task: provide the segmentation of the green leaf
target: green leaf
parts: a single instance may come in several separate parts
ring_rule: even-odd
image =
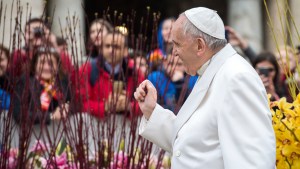
[[[36,163],[37,167],[41,168],[42,165],[40,161],[38,160],[36,160]]]
[[[35,157],[37,155],[33,152],[30,152],[28,156],[28,159]]]
[[[124,151],[125,149],[125,139],[121,139],[119,146],[119,150],[120,150]]]
[[[65,150],[67,146],[67,143],[65,138],[63,138],[59,144],[58,148],[59,148],[57,152],[56,153],[57,155],[61,155]]]

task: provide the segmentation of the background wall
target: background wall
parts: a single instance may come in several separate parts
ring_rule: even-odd
[[[102,17],[104,11],[108,11],[113,15],[114,11],[122,12],[124,16],[131,14],[135,9],[137,18],[143,16],[145,17],[147,12],[146,6],[151,6],[151,12],[160,12],[162,18],[173,16],[177,17],[180,13],[189,8],[199,6],[205,6],[216,10],[224,21],[225,24],[231,26],[250,42],[251,46],[258,52],[265,50],[275,50],[275,43],[268,25],[268,21],[263,1],[261,0],[200,0],[139,0],[53,0],[49,1],[37,0],[30,0],[12,1],[15,3],[13,8],[11,8],[12,0],[3,0],[0,27],[2,33],[0,36],[0,42],[7,46],[11,46],[11,40],[15,26],[14,22],[9,23],[17,16],[21,22],[17,25],[23,29],[26,20],[29,16],[28,13],[31,13],[31,17],[38,17],[44,15],[45,7],[47,16],[53,17],[53,25],[52,29],[56,34],[60,36],[65,28],[69,26],[65,19],[69,16],[75,16],[80,20],[77,24],[80,29],[76,37],[81,39],[81,44],[76,44],[78,48],[83,48],[86,41],[85,37],[87,34],[89,23],[96,18],[95,13],[99,13],[97,17]],[[276,1],[272,0],[268,0],[268,4],[271,16],[274,23],[275,32],[279,39],[278,44],[284,44],[283,38],[287,38],[289,43],[295,46],[300,44],[299,38],[295,29],[291,28],[292,36],[288,36],[287,26],[293,25],[291,19],[287,20],[286,24],[281,26]],[[290,4],[290,9],[296,26],[300,29],[300,12],[297,8],[300,4],[300,0],[277,0],[283,12],[288,10],[286,4]],[[22,8],[22,15],[17,15],[17,10],[18,3]],[[139,22],[137,21],[134,27],[139,28]],[[6,15],[3,15],[4,11],[4,7],[6,7]],[[4,22],[4,16],[6,16],[6,22]],[[152,30],[148,30],[149,35]]]

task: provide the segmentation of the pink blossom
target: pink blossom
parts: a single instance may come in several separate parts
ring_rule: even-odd
[[[67,156],[65,152],[63,152],[60,156],[56,156],[54,160],[52,161],[56,161],[55,162],[58,167],[61,166],[65,166],[63,165],[67,164]]]
[[[49,145],[44,144],[42,141],[38,140],[36,140],[35,144],[33,146],[30,150],[30,152],[41,153],[45,152],[47,150],[48,146]]]
[[[18,149],[14,148],[11,148],[9,152],[9,157],[13,157],[16,158],[18,154]]]
[[[18,153],[18,149],[12,148],[11,150],[10,148],[9,155],[8,164],[8,168],[11,169],[16,168],[17,163],[17,159],[16,161]]]
[[[68,169],[71,167],[68,165],[67,156],[65,152],[63,152],[60,156],[56,156],[51,158],[51,159],[48,160],[48,163],[47,168],[52,169],[57,169],[55,168],[64,169]]]
[[[126,154],[127,153],[122,152],[124,151],[119,151],[119,153],[115,153],[114,156],[114,160],[111,162],[110,167],[112,169],[121,169],[127,166],[128,164],[128,158]]]
[[[47,161],[44,157],[40,157],[39,160],[41,163],[42,168],[45,168],[47,165]]]
[[[8,167],[9,169],[13,169],[16,168],[17,164],[16,158],[12,157],[9,157],[8,162]]]

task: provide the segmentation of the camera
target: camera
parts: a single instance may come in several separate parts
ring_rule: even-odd
[[[39,38],[43,36],[44,36],[44,32],[43,28],[39,27],[35,27],[33,30],[33,33],[34,37]]]
[[[273,70],[270,68],[258,68],[258,71],[260,75],[265,75],[263,76],[268,77],[270,72]]]

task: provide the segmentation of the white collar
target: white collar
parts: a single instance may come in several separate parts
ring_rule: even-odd
[[[227,48],[228,45],[226,45],[226,46],[213,55],[207,62],[200,67],[201,68],[197,70],[197,73],[200,78],[204,73],[207,68],[213,59],[214,58],[216,58],[214,57],[220,53],[220,51],[222,51],[226,48]]]
[[[213,58],[209,59],[206,63],[201,66],[201,68],[197,70],[197,74],[199,75],[200,78],[202,76],[209,65],[212,59]]]

